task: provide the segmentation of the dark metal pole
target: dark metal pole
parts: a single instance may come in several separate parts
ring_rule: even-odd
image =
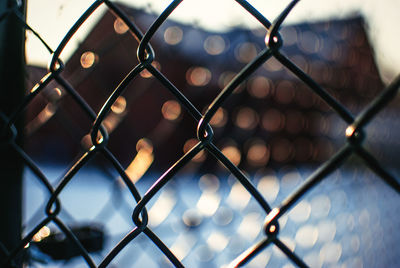
[[[8,135],[3,135],[0,135],[0,245],[0,261],[4,260],[8,251],[10,251],[17,245],[21,238],[22,210],[22,182],[23,164],[8,139]],[[23,24],[12,11],[0,21],[0,112],[4,117],[9,117],[11,113],[23,99],[25,91],[25,75],[24,71],[25,61],[25,32]],[[0,16],[14,8],[25,18],[26,1],[4,0],[0,0]],[[15,142],[18,146],[22,146],[23,119],[19,118],[15,124],[18,133]],[[21,261],[16,260],[16,266],[21,267]],[[0,125],[1,130],[4,125],[4,120],[2,119]]]

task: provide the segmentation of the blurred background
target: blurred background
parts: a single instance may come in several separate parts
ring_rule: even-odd
[[[277,206],[318,167],[346,143],[345,122],[302,82],[272,57],[239,86],[211,120],[215,134],[214,143],[230,160],[248,175],[252,182],[272,206]],[[400,58],[396,45],[399,34],[395,14],[399,7],[399,1],[390,1],[380,4],[370,1],[301,1],[289,16],[281,31],[284,42],[282,52],[355,115],[364,109],[400,71]],[[315,188],[293,209],[281,219],[281,239],[312,267],[395,267],[400,265],[398,238],[400,197],[354,156]],[[252,197],[222,165],[206,152],[200,152],[148,205],[150,224],[155,232],[187,267],[222,267],[264,236],[262,229],[265,214]],[[253,17],[232,1],[202,2],[188,0],[183,2],[150,40],[156,54],[154,64],[202,113],[241,69],[265,47],[266,30],[260,27]],[[173,164],[196,143],[196,122],[172,95],[148,71],[143,71],[115,102],[103,124],[111,135],[108,146],[142,194]],[[118,84],[138,62],[136,56],[138,43],[129,32],[125,23],[102,6],[86,22],[68,44],[62,55],[66,65],[62,75],[97,113]],[[93,123],[59,84],[51,82],[28,107],[26,118],[26,150],[54,186],[77,158],[92,146],[88,134]],[[93,258],[99,262],[110,249],[134,227],[131,218],[133,204],[128,190],[121,182],[117,173],[105,159],[98,155],[76,175],[60,196],[62,207],[61,218],[71,226],[99,226],[105,237],[101,249],[93,250]],[[28,3],[27,22],[55,49],[68,30],[92,1],[32,1]],[[399,102],[398,97],[368,125],[365,146],[398,179],[400,122],[398,118]],[[138,236],[112,263],[113,267],[163,267],[169,264],[146,236]],[[24,227],[30,231],[44,216],[44,207],[49,197],[45,189],[30,171],[25,170]],[[35,36],[27,32],[27,89],[32,88],[47,72],[45,67],[51,57]],[[57,257],[41,248],[40,242],[58,229],[51,224],[36,237],[37,246],[32,245],[33,267],[83,267],[82,257],[66,256]],[[119,5],[144,33],[170,1],[125,1]],[[292,267],[290,261],[271,245],[250,263],[250,267]],[[289,1],[248,1],[270,20],[274,19]]]

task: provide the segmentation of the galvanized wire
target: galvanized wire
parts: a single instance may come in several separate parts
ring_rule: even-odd
[[[178,179],[176,174],[201,152],[206,151],[225,166],[253,197],[265,213],[264,231],[265,237],[231,262],[230,266],[235,267],[244,265],[271,244],[275,245],[295,264],[300,267],[307,267],[306,263],[280,239],[278,219],[287,213],[313,188],[330,174],[342,166],[350,156],[357,155],[366,165],[399,194],[400,185],[397,179],[386,170],[373,155],[364,148],[365,128],[388,103],[395,98],[400,86],[400,77],[398,77],[358,115],[354,116],[326,90],[283,54],[281,48],[284,41],[279,32],[281,25],[299,1],[293,0],[272,23],[246,1],[236,0],[250,15],[255,17],[267,31],[266,46],[258,55],[241,70],[211,103],[204,113],[199,112],[190,100],[160,71],[152,65],[156,57],[150,41],[154,35],[183,0],[172,1],[143,35],[133,20],[112,2],[106,0],[94,2],[76,21],[54,51],[32,27],[27,25],[15,8],[11,8],[5,13],[0,15],[0,20],[5,20],[9,16],[17,16],[24,27],[35,35],[52,55],[48,73],[29,92],[11,115],[0,114],[4,123],[1,131],[2,143],[8,144],[17,152],[27,168],[33,172],[40,183],[44,185],[50,195],[45,208],[45,218],[24,236],[17,247],[8,251],[2,246],[2,251],[7,257],[2,266],[10,266],[42,227],[53,222],[74,245],[89,267],[107,267],[121,251],[141,234],[146,235],[159,249],[172,264],[178,267],[184,267],[181,262],[148,225],[147,205],[171,180]],[[327,104],[348,126],[344,134],[347,138],[347,143],[310,175],[306,181],[277,207],[272,208],[247,175],[228,159],[215,144],[210,120],[227,99],[234,98],[233,92],[236,87],[246,80],[263,64],[271,58],[275,58]],[[142,197],[121,164],[107,147],[109,136],[102,124],[117,99],[143,70],[150,72],[163,86],[165,90],[170,92],[192,117],[197,122],[197,135],[198,143],[160,176]],[[80,170],[97,155],[103,155],[119,175],[132,195],[132,201],[136,204],[132,208],[132,220],[135,226],[104,258],[100,263],[96,264],[88,252],[73,232],[59,217],[62,205],[59,200],[59,196]],[[95,11],[100,5],[104,5],[128,26],[131,34],[138,42],[137,54],[139,63],[131,70],[115,89],[97,115],[70,83],[62,76],[64,65],[60,58],[60,54],[80,27]],[[17,134],[14,124],[23,114],[29,103],[53,80],[62,86],[93,124],[90,133],[93,146],[84,153],[64,175],[58,185],[54,189],[46,176],[35,163],[15,141]]]

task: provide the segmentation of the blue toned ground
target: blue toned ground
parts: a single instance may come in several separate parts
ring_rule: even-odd
[[[328,177],[308,194],[294,209],[280,219],[280,238],[312,267],[400,267],[400,233],[397,229],[400,225],[400,196],[364,167],[340,169]],[[148,207],[151,228],[187,267],[223,267],[254,243],[263,238],[262,226],[265,214],[253,198],[232,177],[211,175],[191,177],[183,175],[174,178],[150,203]],[[90,255],[99,264],[108,251],[134,227],[130,217],[135,203],[126,187],[112,179],[112,174],[108,175],[94,168],[87,167],[80,171],[60,195],[62,206],[61,219],[68,225],[100,224],[105,227],[106,241],[104,251]],[[273,206],[277,206],[290,193],[305,180],[312,170],[304,168],[298,169],[287,167],[277,171],[266,170],[251,177],[259,190]],[[115,259],[109,267],[168,267],[168,263],[162,254],[145,235],[138,235]],[[28,170],[25,176],[24,212],[26,231],[30,230],[44,218],[44,204],[49,197],[44,188]],[[247,267],[293,267],[290,262],[275,246],[269,246],[250,263]],[[77,257],[65,262],[55,261],[32,248],[33,255],[49,263],[47,265],[34,262],[33,267],[87,267],[82,257]],[[43,171],[54,185],[63,172],[61,168],[43,166]],[[158,177],[141,178],[137,185],[142,196]],[[50,229],[56,229],[55,224],[49,224]],[[395,176],[399,175],[398,171],[392,171]]]

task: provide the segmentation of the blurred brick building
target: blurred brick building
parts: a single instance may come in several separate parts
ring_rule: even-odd
[[[236,90],[214,117],[211,123],[215,133],[215,144],[236,164],[249,172],[267,166],[279,166],[294,163],[318,163],[332,155],[337,147],[343,143],[345,124],[329,107],[302,82],[272,57]],[[155,52],[154,65],[202,112],[233,77],[265,47],[264,39],[266,31],[262,29],[233,29],[224,33],[209,32],[190,26],[167,20],[150,40]],[[383,88],[374,60],[372,50],[365,33],[363,20],[359,17],[349,19],[284,26],[281,32],[284,42],[282,52],[351,111],[357,113],[379,93]],[[153,171],[163,171],[183,155],[195,142],[197,123],[184,109],[167,89],[146,71],[137,76],[114,105],[105,122],[105,126],[110,132],[109,148],[124,165],[128,166],[143,146],[150,149]],[[108,11],[98,23],[68,61],[62,74],[97,113],[109,96],[130,70],[138,64],[136,53],[138,43],[123,22]],[[58,159],[69,160],[78,155],[81,149],[90,146],[88,135],[92,122],[70,98],[61,86],[51,83],[42,93],[42,104],[38,99],[30,106],[28,132],[32,137],[28,148],[39,158],[46,152]],[[143,11],[120,6],[144,33],[157,16]],[[188,168],[214,168],[218,165],[211,155],[203,154],[198,156]],[[30,80],[35,82],[46,73],[43,69],[31,67]]]

